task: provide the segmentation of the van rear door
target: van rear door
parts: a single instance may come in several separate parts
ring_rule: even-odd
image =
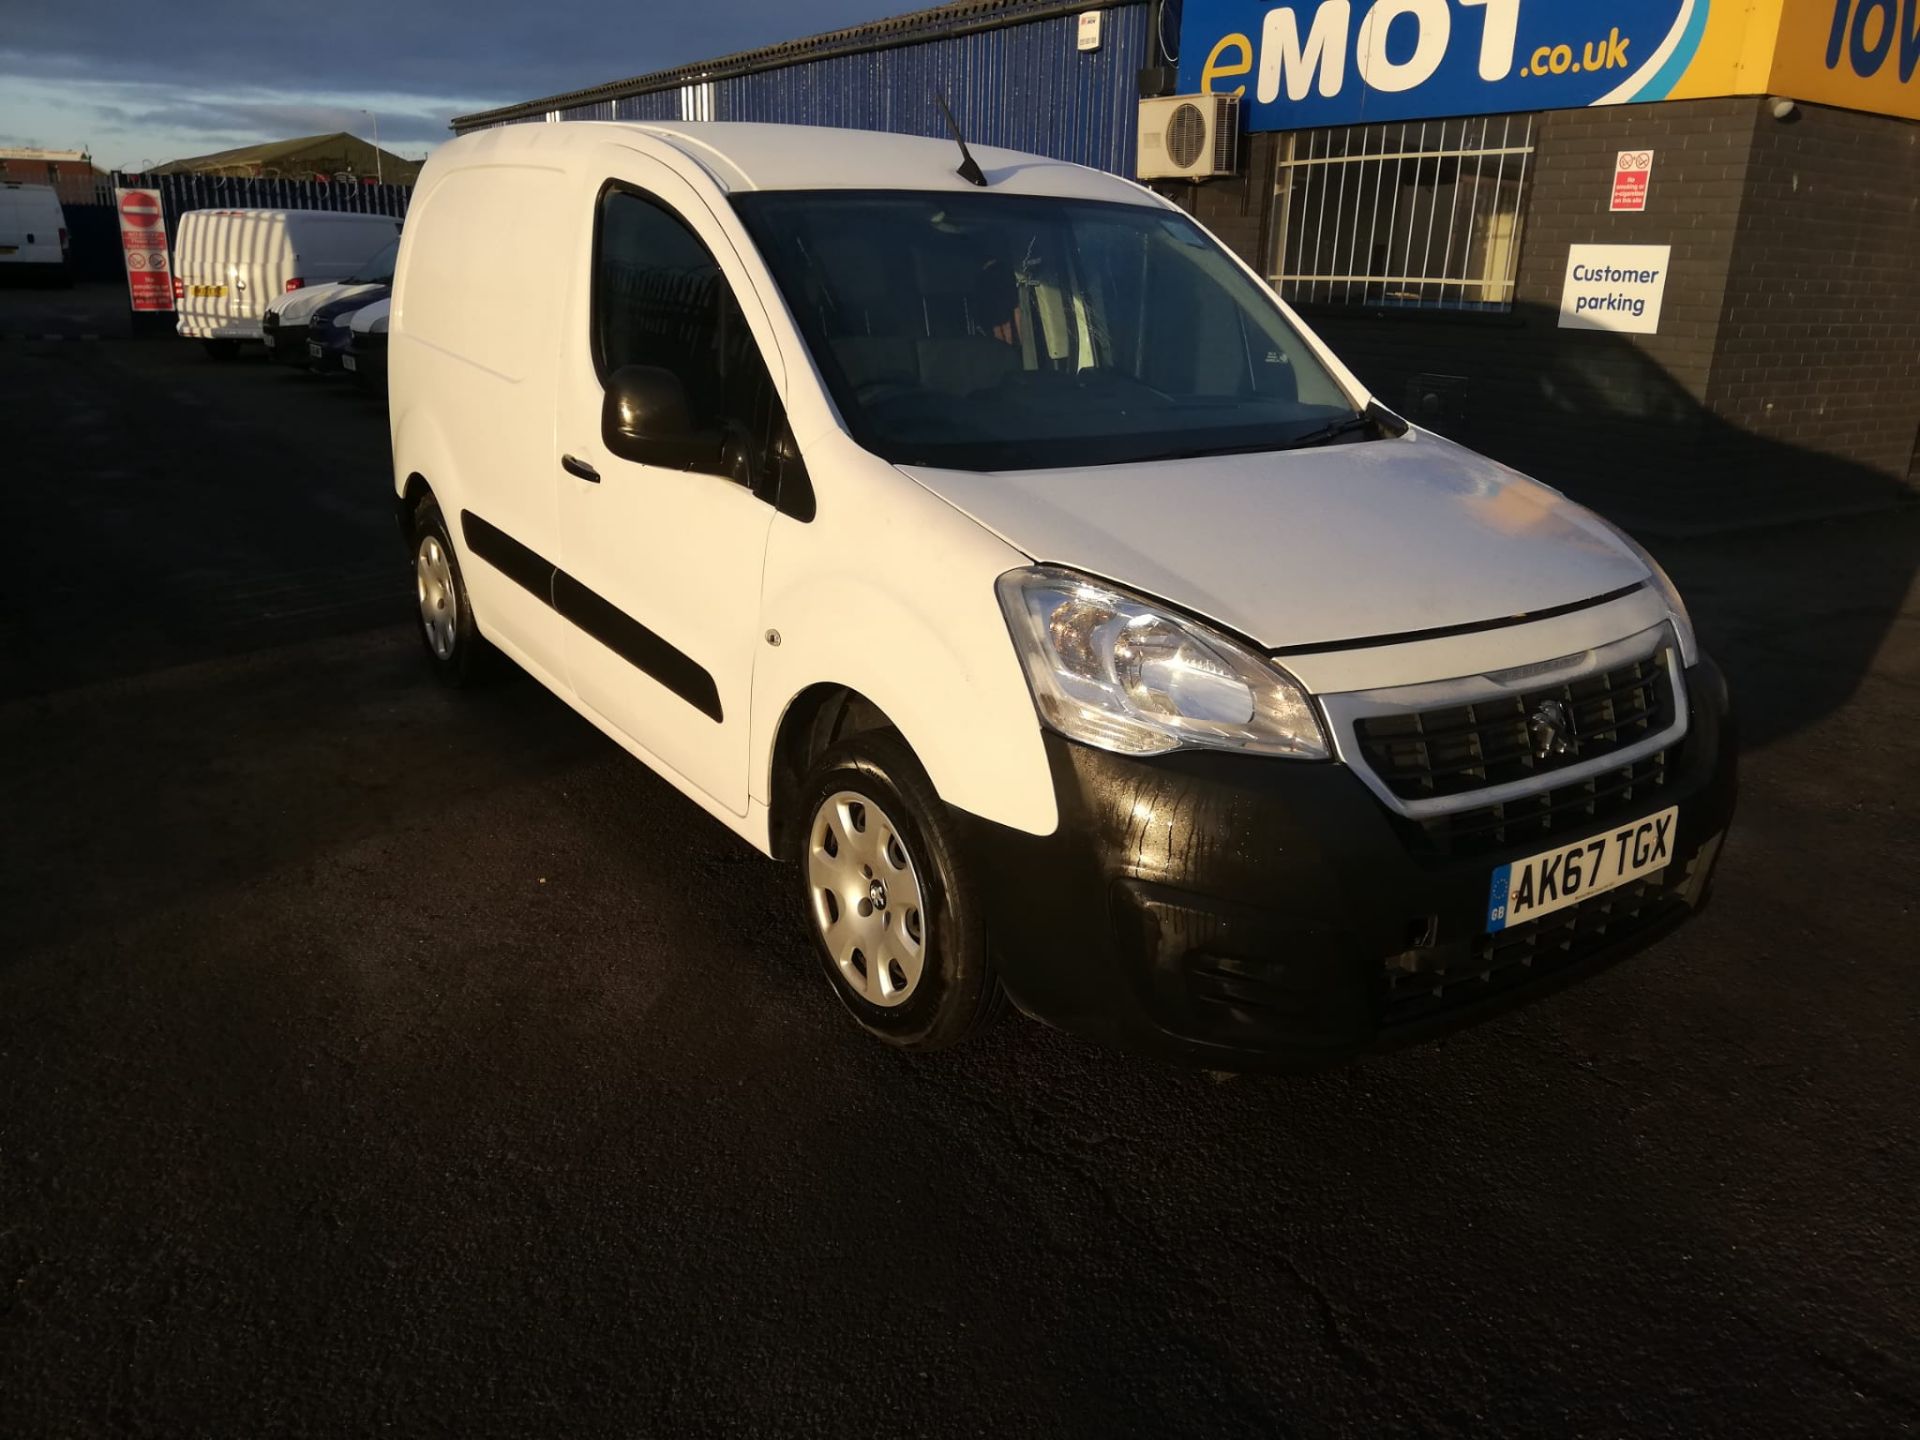
[[[224,294],[219,297],[222,317],[258,323],[271,299],[284,291],[285,281],[292,274],[293,258],[286,217],[275,214],[240,214],[232,218],[234,226],[222,262]]]
[[[11,186],[0,186],[0,262],[13,262],[23,259],[22,252],[26,246],[26,207],[20,198],[18,189]]]
[[[248,218],[237,212],[201,211],[183,215],[176,244],[175,274],[178,290],[176,305],[181,320],[196,327],[192,334],[214,334],[231,315],[233,287],[228,257],[237,253],[242,240],[242,222]]]
[[[64,257],[60,233],[64,225],[64,215],[55,193],[50,187],[24,185],[19,182],[0,183],[0,264],[59,264]]]

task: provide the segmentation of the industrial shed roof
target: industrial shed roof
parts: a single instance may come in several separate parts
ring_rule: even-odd
[[[916,43],[963,33],[1119,6],[1136,0],[957,0],[951,3],[855,26],[615,81],[455,118],[451,125],[457,133],[518,120],[538,119],[551,112],[834,56]]]

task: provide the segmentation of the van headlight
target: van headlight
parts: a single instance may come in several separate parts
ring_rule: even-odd
[[[1060,568],[1036,567],[1002,574],[996,588],[1043,721],[1066,737],[1112,752],[1149,756],[1191,746],[1304,759],[1326,759],[1329,751],[1315,708],[1299,685],[1264,656],[1209,627],[1138,596]]]

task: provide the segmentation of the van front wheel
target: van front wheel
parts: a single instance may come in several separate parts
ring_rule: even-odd
[[[1002,1007],[1003,993],[990,961],[985,928],[954,826],[923,769],[896,732],[858,733],[827,751],[814,766],[803,786],[801,812],[809,818],[796,855],[806,921],[829,982],[856,1022],[876,1037],[901,1049],[934,1050],[953,1045],[985,1027]]]

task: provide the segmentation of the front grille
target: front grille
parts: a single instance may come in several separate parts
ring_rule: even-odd
[[[1419,850],[1449,857],[1467,857],[1492,853],[1524,845],[1534,849],[1565,833],[1595,832],[1616,816],[1658,808],[1658,792],[1667,785],[1678,759],[1678,747],[1671,747],[1581,780],[1504,802],[1401,824]]]
[[[1677,707],[1665,648],[1643,659],[1542,689],[1428,711],[1360,717],[1354,727],[1363,760],[1395,797],[1415,801],[1447,797],[1527,779],[1620,751],[1670,727]],[[1557,703],[1570,722],[1565,751],[1543,755],[1533,721],[1549,702]]]
[[[1577,965],[1604,948],[1669,921],[1685,909],[1685,901],[1655,876],[1602,894],[1551,915],[1499,932],[1479,935],[1472,943],[1406,952],[1383,962],[1382,1026],[1402,1024],[1479,1001]]]

